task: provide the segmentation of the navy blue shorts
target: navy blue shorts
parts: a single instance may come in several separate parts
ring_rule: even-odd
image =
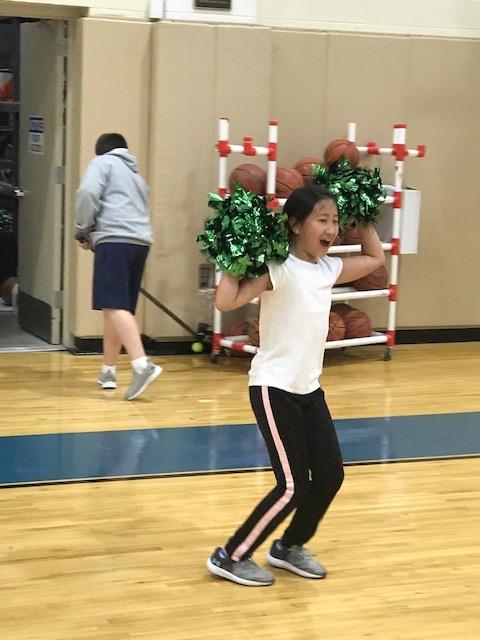
[[[124,243],[100,243],[95,248],[93,290],[93,309],[97,310],[106,309],[122,309],[135,313],[140,286],[149,247],[147,246]]]

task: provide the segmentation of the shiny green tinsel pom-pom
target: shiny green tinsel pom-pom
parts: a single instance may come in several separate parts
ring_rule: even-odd
[[[362,225],[366,225],[370,223],[375,223],[378,217],[378,207],[383,201],[386,195],[380,176],[379,169],[371,170],[359,167],[352,167],[346,158],[342,158],[327,168],[323,166],[314,166],[313,177],[313,182],[328,189],[336,198],[339,214],[339,225],[342,230],[349,221],[354,221]]]
[[[195,239],[203,245],[201,251],[223,271],[233,276],[250,277],[257,277],[267,271],[267,262],[272,261],[282,262],[289,256],[288,229],[285,224],[286,214],[273,215],[267,207],[264,198],[239,187],[233,194],[224,199],[215,193],[209,193],[209,206],[216,211],[215,215],[205,221],[204,232]]]

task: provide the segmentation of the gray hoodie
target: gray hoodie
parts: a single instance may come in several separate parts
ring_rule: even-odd
[[[133,244],[148,245],[152,244],[153,238],[149,219],[148,198],[148,186],[139,174],[136,158],[123,148],[117,148],[103,155],[96,156],[87,167],[80,186],[76,194],[76,215],[75,224],[77,232],[75,237],[80,240],[83,234],[90,234],[93,245],[105,242],[123,242]]]

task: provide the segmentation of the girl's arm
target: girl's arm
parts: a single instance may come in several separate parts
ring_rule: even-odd
[[[218,310],[224,312],[231,311],[243,306],[268,289],[273,289],[268,272],[256,278],[248,278],[242,279],[239,277],[233,277],[225,273],[223,273],[219,284],[216,293],[215,303]]]
[[[359,225],[358,227],[362,249],[362,255],[343,258],[343,269],[335,284],[339,284],[351,282],[367,275],[385,264],[385,258],[381,243],[374,225],[370,225],[363,227]]]

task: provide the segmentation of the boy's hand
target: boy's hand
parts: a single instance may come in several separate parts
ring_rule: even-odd
[[[82,249],[87,250],[93,250],[93,245],[91,240],[90,235],[87,235],[82,237],[82,238],[77,240],[77,243]]]

